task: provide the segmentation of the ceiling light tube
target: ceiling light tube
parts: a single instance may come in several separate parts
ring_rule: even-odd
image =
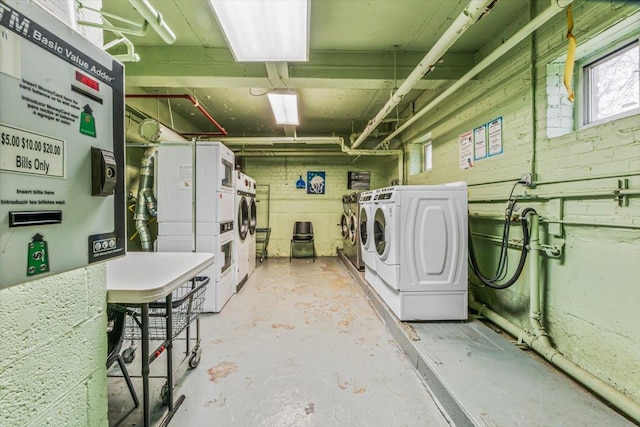
[[[240,62],[297,61],[308,61],[309,36],[309,0],[209,0],[217,19],[235,59]]]
[[[267,94],[275,119],[277,124],[288,125],[299,125],[297,102],[297,96],[295,92],[291,91],[275,91]]]

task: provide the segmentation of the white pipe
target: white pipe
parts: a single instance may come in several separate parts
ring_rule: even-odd
[[[388,142],[445,99],[502,56],[526,37],[564,9],[564,7],[574,0],[552,0],[550,6],[523,27],[515,34],[501,45],[458,80],[427,105],[417,112],[374,148],[375,149]]]
[[[138,12],[152,27],[161,38],[168,44],[173,44],[176,40],[176,36],[163,19],[161,14],[146,0],[129,0],[129,2]]]
[[[407,93],[423,78],[425,74],[432,70],[436,64],[453,44],[472,26],[495,0],[471,0],[467,6],[460,14],[405,80],[402,84],[373,119],[369,122],[363,131],[354,143],[351,148],[355,149],[361,144],[379,124],[402,100]]]
[[[530,271],[529,282],[530,297],[529,320],[533,334],[520,328],[476,300],[473,293],[469,293],[469,306],[488,319],[512,335],[519,338],[531,348],[551,363],[637,422],[640,422],[640,404],[567,358],[551,345],[549,338],[541,323],[541,289],[539,277],[539,257],[540,253],[538,215],[534,214],[529,217],[531,221],[530,254],[529,265]]]

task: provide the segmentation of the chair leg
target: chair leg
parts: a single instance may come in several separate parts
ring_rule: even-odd
[[[311,262],[315,262],[316,257],[315,248],[315,244],[312,240],[312,259],[313,261]]]
[[[290,244],[290,253],[289,262],[291,262],[293,253],[293,241],[291,241]]]
[[[124,377],[132,397],[136,408],[139,406],[139,401],[128,372],[121,355],[117,354],[116,360]]]

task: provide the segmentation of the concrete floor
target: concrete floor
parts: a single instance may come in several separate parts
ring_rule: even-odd
[[[320,258],[314,263],[306,259],[294,259],[291,263],[286,259],[267,259],[259,266],[238,295],[234,296],[220,314],[201,316],[203,351],[201,363],[195,370],[186,370],[186,362],[176,368],[176,395],[185,394],[186,399],[169,425],[178,426],[387,426],[448,426],[449,422],[417,373],[359,287],[338,258]],[[135,411],[123,379],[109,378],[109,419],[112,426],[142,426],[140,408]],[[153,421],[160,422],[164,408],[160,403],[159,392],[164,380],[152,378]],[[164,360],[162,356],[152,364],[152,374],[163,374]],[[184,343],[178,341],[173,360],[181,361]],[[132,375],[139,371],[139,356],[129,365]],[[141,382],[134,378],[137,390],[141,394]],[[119,374],[115,364],[110,373]]]

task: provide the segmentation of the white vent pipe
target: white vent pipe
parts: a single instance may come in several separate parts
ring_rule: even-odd
[[[574,0],[552,0],[550,6],[524,26],[510,38],[501,45],[432,101],[412,116],[379,144],[373,149],[377,149],[392,139],[441,102],[489,66],[524,39],[552,18]]]
[[[176,40],[176,36],[163,19],[161,14],[146,0],[129,0],[129,2],[134,8],[151,26],[162,39],[168,44],[173,44]]]
[[[471,0],[467,6],[449,27],[446,31],[404,81],[374,118],[369,122],[363,131],[353,144],[351,148],[355,149],[363,142],[380,123],[402,100],[407,93],[429,72],[448,50],[487,10],[491,8],[495,0]]]

